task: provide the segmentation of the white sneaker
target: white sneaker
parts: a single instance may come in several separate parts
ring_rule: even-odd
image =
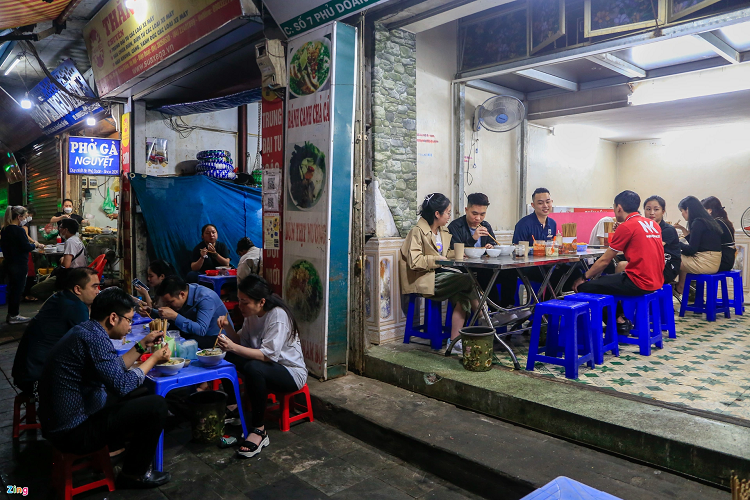
[[[462,341],[459,339],[454,345],[451,351],[451,353],[461,354],[462,356],[463,352],[462,345]]]
[[[31,318],[25,317],[19,315],[17,316],[10,317],[6,320],[8,324],[22,324],[31,321]]]

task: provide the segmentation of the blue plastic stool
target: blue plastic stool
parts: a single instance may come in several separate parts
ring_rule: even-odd
[[[526,371],[533,371],[535,361],[543,362],[565,367],[565,377],[571,379],[578,379],[578,366],[587,362],[592,370],[594,366],[594,357],[590,329],[590,316],[589,305],[584,302],[557,300],[551,300],[535,305]],[[547,330],[546,344],[543,350],[539,351],[540,331],[543,315],[549,315]],[[560,342],[564,347],[564,359],[557,357]],[[582,345],[584,353],[579,358],[579,339]],[[538,354],[543,351],[545,355]]]
[[[541,488],[522,498],[521,500],[621,500],[621,499],[604,492],[595,489],[564,476],[559,476]]]
[[[637,337],[618,335],[620,343],[638,345],[640,354],[644,356],[650,356],[652,344],[661,350],[663,346],[660,297],[661,290],[640,296],[613,296],[616,302],[622,302],[624,314],[633,324]]]
[[[442,348],[443,340],[450,337],[450,329],[447,336],[443,327],[442,316],[441,303],[424,298],[417,294],[410,294],[404,336],[404,343],[410,343],[410,337],[416,337],[430,340],[431,348],[437,350]],[[414,323],[415,318],[419,319],[419,309],[416,308],[418,298],[423,298],[425,305],[424,323],[416,325]]]
[[[0,305],[6,305],[7,301],[7,285],[0,285]]]
[[[717,275],[721,275],[728,279],[733,279],[733,298],[729,300],[729,307],[734,309],[736,315],[743,315],[744,309],[744,293],[742,276],[740,270],[731,270],[729,271],[717,273]],[[724,300],[722,296],[722,304]]]
[[[611,351],[617,357],[619,357],[619,351],[618,336],[616,326],[616,302],[612,296],[595,294],[579,293],[565,296],[564,300],[581,302],[585,302],[589,304],[591,315],[590,323],[594,354],[594,359],[596,364],[604,364],[603,356],[604,352]],[[605,307],[607,310],[607,324],[602,332],[602,327]]]
[[[668,338],[676,338],[676,330],[674,316],[673,292],[670,284],[664,284],[661,290],[656,293],[660,293],[661,324],[662,331],[668,331]]]
[[[223,359],[219,364],[212,366],[206,366],[198,361],[192,361],[189,367],[184,368],[174,375],[163,375],[151,370],[143,383],[157,395],[166,396],[168,392],[176,388],[192,386],[204,382],[208,382],[218,379],[227,379],[231,382],[235,392],[236,401],[241,402],[238,377],[235,365]],[[164,433],[162,432],[157,445],[154,461],[154,468],[158,471],[163,471],[163,445]],[[242,426],[243,436],[247,436],[247,431],[242,404],[238,404],[238,411]]]
[[[705,313],[707,321],[712,322],[716,321],[716,316],[717,312],[723,312],[726,318],[731,318],[729,300],[725,300],[717,301],[719,283],[722,288],[722,297],[728,298],[728,288],[725,273],[711,274],[692,274],[688,273],[685,279],[683,295],[680,310],[680,317],[684,317],[685,311],[691,311],[697,314],[701,314]],[[695,300],[692,305],[688,303],[689,299],[690,285],[692,281],[696,281],[696,287]],[[704,299],[704,287],[705,289],[705,302]]]

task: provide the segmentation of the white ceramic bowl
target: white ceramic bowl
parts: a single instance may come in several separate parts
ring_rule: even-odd
[[[227,353],[223,352],[219,355],[215,355],[209,356],[205,355],[201,355],[202,350],[199,350],[197,354],[197,360],[201,363],[206,366],[212,366],[220,363],[224,358]]]
[[[490,249],[486,249],[486,251],[487,255],[491,258],[495,258],[501,255],[501,249],[499,248],[488,248]]]
[[[485,248],[480,248],[472,247],[470,248],[465,248],[464,251],[465,255],[470,258],[480,258],[485,252]]]
[[[160,373],[167,375],[173,375],[177,373],[184,367],[185,363],[185,358],[174,358],[170,359],[181,361],[177,364],[169,365],[163,364],[159,365],[158,363],[155,367]]]
[[[501,250],[500,251],[500,255],[510,255],[513,253],[514,249],[514,245],[497,245],[493,248]]]

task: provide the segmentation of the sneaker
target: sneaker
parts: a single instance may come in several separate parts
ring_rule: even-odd
[[[462,345],[462,341],[459,339],[454,345],[451,351],[451,353],[461,354],[462,356],[463,352]]]
[[[9,317],[7,319],[7,323],[10,324],[22,324],[31,321],[31,318],[25,317],[18,315],[17,316]]]

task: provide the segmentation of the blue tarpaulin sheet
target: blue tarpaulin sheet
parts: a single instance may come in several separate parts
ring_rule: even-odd
[[[239,260],[235,250],[237,242],[247,235],[257,246],[262,248],[262,199],[261,190],[203,176],[193,176],[164,178],[136,175],[131,181],[143,214],[151,243],[157,258],[172,263],[183,276],[189,271],[191,253],[194,247],[202,241],[200,231],[203,225],[210,223],[217,227],[219,241],[224,242],[230,250],[232,265],[236,266]]]
[[[153,108],[152,109],[168,115],[179,116],[201,113],[208,113],[232,108],[236,108],[242,105],[258,102],[262,99],[262,90],[258,88],[232,94],[227,96],[192,102],[166,105]]]

